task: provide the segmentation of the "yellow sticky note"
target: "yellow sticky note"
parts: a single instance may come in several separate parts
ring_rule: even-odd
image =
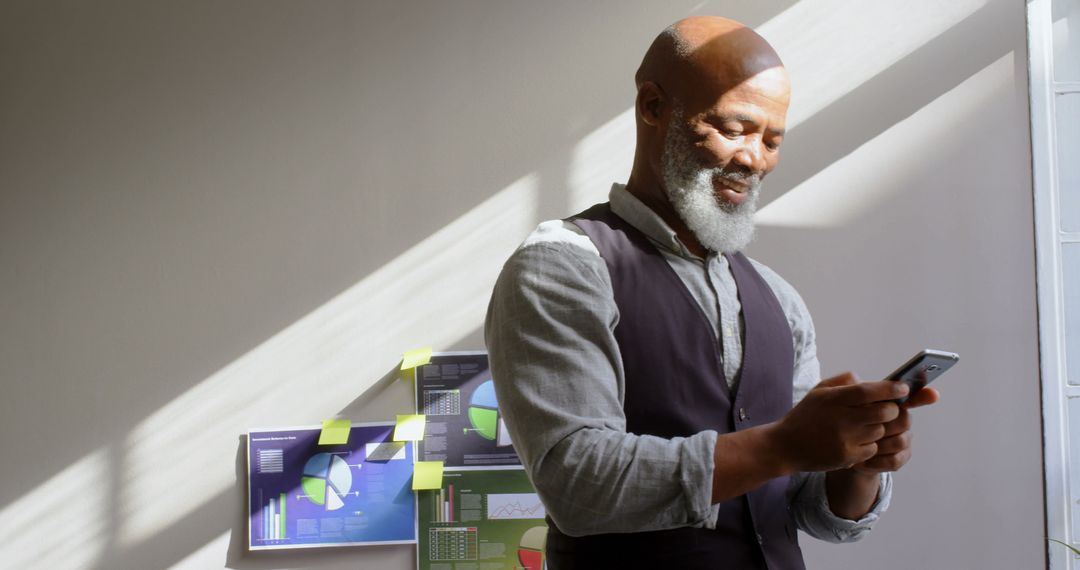
[[[393,436],[393,441],[418,441],[424,439],[426,419],[425,415],[397,415],[397,421]]]
[[[401,370],[407,370],[429,363],[433,352],[432,347],[424,347],[405,352],[402,359]]]
[[[412,490],[418,490],[441,489],[444,467],[443,461],[419,461],[415,463]]]
[[[334,419],[332,420],[324,420],[322,423],[322,429],[318,443],[320,445],[343,444],[347,443],[351,427],[351,420],[347,419]]]

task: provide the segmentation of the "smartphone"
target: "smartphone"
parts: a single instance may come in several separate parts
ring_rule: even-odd
[[[888,376],[886,380],[903,382],[909,385],[910,390],[907,397],[897,400],[897,403],[902,403],[919,390],[941,375],[958,362],[959,356],[955,353],[929,349],[925,349],[918,353]]]

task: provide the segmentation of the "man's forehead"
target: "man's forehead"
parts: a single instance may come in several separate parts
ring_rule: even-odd
[[[754,115],[764,112],[773,114],[775,119],[775,114],[785,115],[790,99],[790,90],[786,72],[781,68],[772,68],[732,86],[723,81],[709,81],[709,77],[703,77],[697,85],[690,85],[689,92],[693,94],[692,99],[696,100],[693,106],[701,110],[714,109],[717,114],[723,108],[728,115],[739,112],[749,115]]]

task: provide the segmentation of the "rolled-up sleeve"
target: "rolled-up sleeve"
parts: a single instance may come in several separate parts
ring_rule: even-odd
[[[627,433],[623,409],[624,379],[618,346],[613,333],[618,317],[606,268],[600,256],[567,243],[537,243],[521,247],[506,263],[494,289],[486,320],[485,335],[498,399],[514,444],[550,516],[562,532],[571,535],[659,530],[685,526],[714,526],[716,513],[710,502],[716,432],[706,431],[684,438],[669,439]]]
[[[890,473],[881,474],[878,496],[870,511],[858,520],[845,519],[834,514],[828,504],[824,472],[804,473],[800,478],[800,487],[792,503],[792,513],[799,528],[814,538],[833,543],[844,543],[857,541],[870,532],[874,524],[888,507],[891,497],[892,477]]]

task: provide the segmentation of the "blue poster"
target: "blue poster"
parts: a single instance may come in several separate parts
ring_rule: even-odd
[[[392,441],[394,422],[352,425],[347,443],[338,445],[317,445],[322,427],[284,428],[248,432],[248,545],[251,550],[357,545],[414,543],[416,539],[415,497],[411,487],[414,460],[412,444]]]

